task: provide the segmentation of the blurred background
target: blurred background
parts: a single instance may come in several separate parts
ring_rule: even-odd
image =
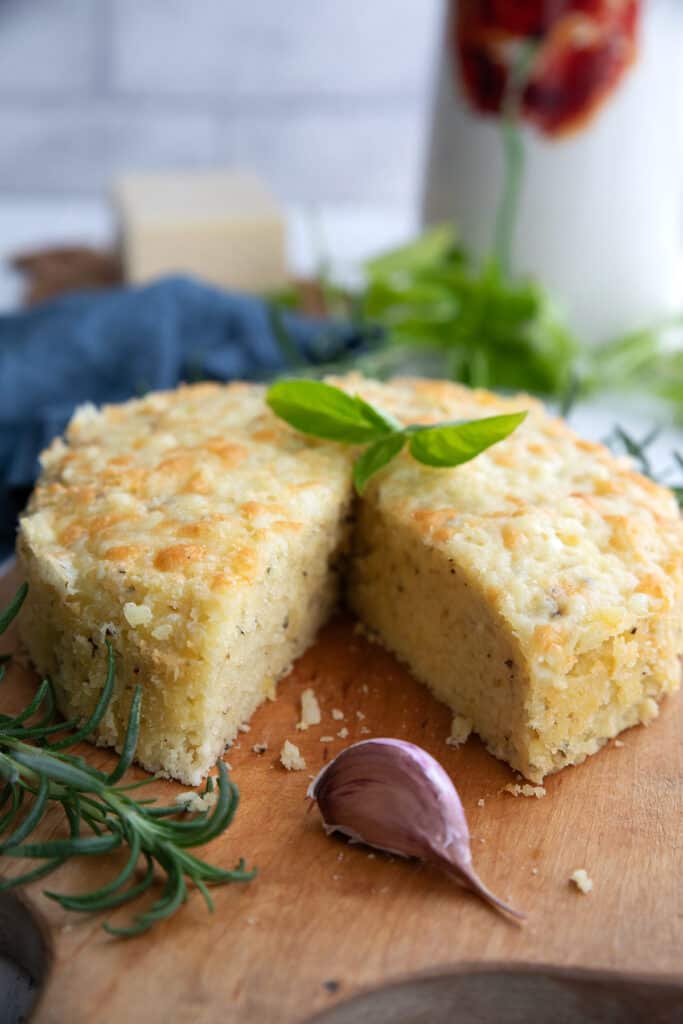
[[[218,163],[247,166],[264,176],[283,199],[308,202],[349,201],[409,206],[416,202],[440,8],[439,0],[288,0],[257,0],[248,4],[219,0],[1,0],[0,5],[0,103],[4,140],[0,153],[0,189],[6,194],[97,194],[119,170],[135,167],[199,167]]]

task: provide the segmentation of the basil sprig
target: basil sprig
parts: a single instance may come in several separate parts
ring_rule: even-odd
[[[527,416],[526,411],[468,421],[448,422],[426,425],[418,424],[404,425],[388,414],[381,411],[357,395],[351,395],[333,385],[313,380],[283,380],[272,385],[267,392],[266,401],[275,414],[303,433],[323,439],[367,446],[354,463],[353,478],[357,492],[361,495],[372,476],[389,463],[407,445],[411,455],[419,462],[434,467],[453,467],[469,461],[491,446],[511,434]]]

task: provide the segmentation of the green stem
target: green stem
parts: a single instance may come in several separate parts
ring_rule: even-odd
[[[507,277],[510,271],[512,247],[515,229],[517,222],[524,164],[524,146],[517,119],[506,115],[501,126],[504,158],[504,183],[502,195],[496,212],[494,250],[497,262],[503,275]]]
[[[524,44],[510,70],[510,75],[502,110],[501,123],[504,168],[502,193],[496,211],[494,234],[494,254],[503,276],[509,276],[514,235],[518,217],[525,158],[524,143],[519,116],[523,93],[538,45],[535,40]]]

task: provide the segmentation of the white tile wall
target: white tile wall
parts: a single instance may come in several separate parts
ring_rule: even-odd
[[[411,205],[418,189],[442,0],[204,0],[0,0],[0,192],[98,192],[123,167],[197,166],[223,162],[250,167],[266,175],[283,198],[317,202],[345,200]]]
[[[424,0],[256,0],[248,4],[237,0],[119,0],[113,4],[113,83],[121,91],[161,93],[174,96],[249,97],[293,97],[350,96],[370,99],[384,95],[414,96],[423,89],[428,69],[435,4]]]
[[[57,92],[77,96],[87,95],[97,80],[99,11],[93,0],[0,0],[0,96],[5,100],[9,98],[37,98]]]

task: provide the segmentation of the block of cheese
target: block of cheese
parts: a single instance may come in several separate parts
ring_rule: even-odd
[[[350,377],[335,381],[407,423],[476,418],[525,408],[530,414],[515,434],[456,469],[435,469],[416,463],[406,451],[372,480],[361,501],[353,496],[350,470],[353,451],[341,445],[305,438],[273,416],[258,385],[194,385],[120,405],[79,411],[62,440],[44,453],[42,475],[20,527],[18,549],[31,590],[20,623],[25,644],[39,671],[52,675],[64,713],[84,716],[93,705],[105,675],[104,640],[109,637],[118,655],[117,695],[99,733],[100,742],[120,747],[134,685],[144,685],[138,758],[144,766],[195,784],[323,623],[341,590],[340,569],[349,603],[366,625],[456,714],[468,720],[491,751],[534,782],[591,754],[622,729],[653,718],[663,697],[679,687],[683,596],[683,528],[672,493],[639,475],[600,445],[585,442],[528,396],[504,398],[442,382],[403,380],[385,384]]]
[[[144,283],[165,274],[187,273],[222,287],[247,291],[265,291],[282,286],[286,281],[286,227],[283,214],[270,192],[257,178],[241,174],[217,170],[158,173],[132,173],[120,178],[114,189],[114,201],[118,213],[125,275],[130,283]]]

